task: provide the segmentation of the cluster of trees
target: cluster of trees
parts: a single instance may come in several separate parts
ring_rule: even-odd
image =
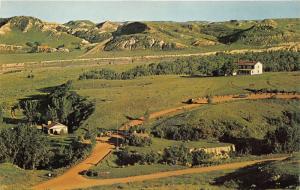
[[[117,163],[120,165],[132,165],[136,163],[142,164],[165,163],[173,165],[198,165],[211,164],[212,162],[212,155],[204,152],[203,150],[190,151],[190,149],[183,144],[179,145],[175,145],[164,149],[164,150],[162,154],[151,151],[147,153],[141,153],[134,151],[130,151],[127,149],[122,150],[117,153],[118,158]]]
[[[143,65],[137,66],[127,71],[119,73],[109,69],[93,70],[84,73],[79,76],[79,80],[90,79],[124,80],[133,79],[137,77],[143,76],[156,75],[166,75],[170,74],[183,75],[214,76],[230,74],[238,67],[234,63],[239,60],[260,61],[263,63],[264,69],[266,71],[295,71],[300,70],[300,52],[284,51],[275,51],[271,52],[262,52],[256,53],[252,52],[243,54],[232,54],[218,53],[217,55],[201,57],[197,57],[181,58],[174,61],[166,61],[155,64]]]
[[[29,123],[44,123],[48,121],[53,121],[62,123],[70,127],[70,131],[73,131],[77,129],[83,121],[87,119],[94,111],[95,107],[94,103],[79,95],[75,92],[71,91],[72,83],[73,82],[69,81],[68,82],[59,86],[47,89],[48,94],[46,95],[35,96],[31,98],[21,100],[19,104],[23,111]]]
[[[238,122],[230,120],[214,120],[211,124],[207,125],[208,124],[203,124],[202,125],[203,121],[199,121],[199,123],[193,124],[180,120],[176,120],[175,123],[163,123],[152,128],[152,132],[151,133],[155,136],[160,138],[164,138],[173,140],[196,141],[202,139],[220,138],[226,133],[230,134],[233,133],[239,136],[248,136],[247,131],[243,130],[243,126]]]
[[[157,126],[153,128],[152,133],[153,135],[157,137],[169,139],[174,140],[190,140],[194,141],[204,138],[204,130],[203,132],[201,128],[195,128],[191,126],[182,124],[184,125],[167,125]]]
[[[267,145],[269,151],[279,153],[291,153],[295,151],[299,151],[300,149],[300,113],[299,111],[296,111],[292,112],[284,112],[284,116],[276,120],[278,124],[278,126],[275,131],[269,131],[264,138]]]
[[[34,127],[27,125],[21,125],[11,128],[4,128],[0,130],[0,162],[9,162],[19,166],[25,169],[52,169],[56,168],[65,167],[72,165],[89,154],[92,149],[92,144],[84,144],[75,139],[69,145],[59,146],[55,148],[51,147],[51,143],[49,139],[39,130]]]
[[[52,169],[66,167],[76,164],[79,161],[87,157],[91,152],[94,144],[91,144],[83,143],[79,140],[81,139],[72,139],[72,142],[68,145],[60,146],[52,150],[53,154],[53,156],[51,157],[49,165],[47,167]]]
[[[45,136],[41,132],[34,128],[27,126],[18,126],[13,128],[3,128],[0,132],[0,162],[9,162],[17,165],[25,169],[34,169],[47,166],[48,165],[53,154],[50,150],[49,142]]]
[[[4,106],[0,104],[0,125],[3,121],[4,117]]]
[[[132,146],[140,146],[138,147],[150,146],[152,142],[151,138],[149,136],[145,136],[140,134],[131,133],[125,137],[124,143],[129,145]]]
[[[248,88],[244,90],[247,90],[253,93],[292,93],[296,94],[298,92],[296,91],[288,91],[284,90],[272,89],[266,88],[258,89],[254,89],[253,89]]]
[[[271,130],[267,132],[263,139],[247,138],[244,134],[244,137],[238,137],[231,133],[229,131],[225,132],[223,136],[219,138],[220,141],[227,142],[235,144],[238,153],[243,154],[256,154],[261,155],[259,154],[280,153],[291,153],[295,151],[300,151],[300,116],[300,111],[285,111],[281,117],[272,118],[268,118],[268,123],[273,126],[276,126],[275,130]]]

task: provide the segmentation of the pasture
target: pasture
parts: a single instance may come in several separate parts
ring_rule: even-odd
[[[119,71],[123,71],[135,66],[140,63],[113,65],[106,64],[97,66],[85,67],[79,67],[33,68],[20,72],[0,75],[0,95],[1,103],[4,103],[8,108],[15,103],[21,98],[42,93],[39,89],[58,85],[70,80],[74,80],[74,90],[80,94],[96,102],[96,111],[86,122],[87,126],[111,129],[116,129],[125,122],[127,121],[127,117],[141,117],[146,111],[152,112],[175,107],[182,105],[182,102],[190,98],[202,97],[209,95],[223,95],[230,94],[247,93],[246,88],[253,88],[257,89],[264,88],[293,91],[300,91],[299,72],[288,72],[268,73],[258,76],[211,77],[201,77],[179,76],[174,75],[141,77],[133,80],[82,80],[78,80],[78,75],[87,70],[95,68],[110,68]],[[35,78],[26,78],[31,72]],[[7,115],[10,110],[6,110]],[[18,113],[21,118],[22,113]]]

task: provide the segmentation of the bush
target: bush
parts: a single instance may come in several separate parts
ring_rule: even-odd
[[[192,161],[193,165],[199,165],[208,164],[212,161],[209,160],[212,158],[212,155],[207,153],[203,150],[196,150],[198,151],[193,151],[192,154]]]
[[[189,148],[188,148],[183,144],[179,145],[175,145],[168,148],[165,148],[163,154],[163,159],[166,163],[174,165],[186,165],[192,162],[192,155],[190,152]]]
[[[279,124],[280,124],[275,131],[272,131],[268,132],[264,139],[269,149],[274,152],[280,152],[289,153],[300,150],[300,121],[299,116],[300,118],[300,112],[284,112],[284,115],[282,119],[281,118]]]
[[[142,135],[132,133],[127,136],[126,135],[125,142],[125,143],[131,146],[138,146],[142,147],[146,146],[150,146],[152,142],[151,138],[147,136],[140,136]]]

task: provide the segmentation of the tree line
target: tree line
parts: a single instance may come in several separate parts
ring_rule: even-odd
[[[140,164],[146,164],[163,163],[173,165],[205,165],[212,164],[213,160],[213,155],[207,153],[202,150],[198,150],[192,151],[184,144],[175,145],[165,148],[162,153],[152,151],[148,152],[143,152],[131,151],[126,148],[117,152],[117,158],[118,156],[117,163],[119,165],[133,165],[137,163]]]
[[[164,61],[157,64],[153,63],[148,65],[141,65],[120,73],[110,69],[91,70],[83,73],[79,76],[79,80],[92,79],[121,80],[127,80],[132,79],[143,76],[158,75],[167,75],[171,74],[180,75],[187,75],[210,76],[217,76],[221,75],[230,74],[238,67],[234,63],[240,60],[255,61],[259,61],[263,63],[263,67],[265,72],[290,71],[296,71],[300,70],[300,52],[286,51],[271,51],[269,52],[250,52],[243,54],[232,54],[218,53],[212,56],[182,58],[180,58],[174,61]]]
[[[34,127],[27,125],[20,125],[10,128],[4,128],[0,130],[0,162],[9,162],[18,166],[24,169],[53,169],[70,166],[82,159],[91,152],[92,148],[92,144],[84,144],[76,139],[72,139],[72,142],[68,145],[63,145],[55,147],[51,146],[51,143],[49,138],[39,130]]]

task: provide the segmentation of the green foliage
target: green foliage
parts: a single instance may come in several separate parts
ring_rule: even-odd
[[[50,163],[48,167],[50,167],[54,169],[57,168],[66,167],[71,166],[75,164],[79,161],[83,159],[91,153],[92,149],[92,144],[85,144],[81,142],[76,139],[73,139],[71,143],[69,145],[61,146],[53,150],[54,154],[53,158],[52,158]]]
[[[182,144],[178,146],[176,145],[172,146],[168,148],[164,149],[163,158],[164,161],[170,164],[175,165],[184,165],[191,164],[192,160],[192,155],[189,149],[183,144]]]
[[[290,41],[294,39],[292,35],[285,31],[269,25],[263,25],[259,24],[251,27],[245,30],[236,32],[236,33],[221,37],[220,41],[224,43],[230,43],[239,42],[244,44],[253,45],[264,45],[277,44],[281,42],[286,42]]]
[[[203,136],[203,132],[202,130],[198,128],[194,128],[190,126],[184,124],[182,125],[175,125],[171,126],[165,125],[155,126],[152,131],[153,134],[157,137],[165,138],[175,140],[195,140],[193,141],[200,140],[198,139],[205,137]]]
[[[0,125],[3,121],[4,115],[4,107],[1,103],[0,105]]]
[[[40,120],[41,114],[38,112],[37,112],[39,104],[39,101],[35,100],[26,100],[21,102],[20,101],[20,106],[21,106],[23,110],[23,114],[25,115],[28,120],[28,122],[32,123],[33,122],[38,122]]]
[[[232,73],[236,72],[237,68],[237,64],[233,64],[235,63],[231,60],[232,61],[225,62],[221,68],[222,75],[223,74],[227,76],[228,75],[232,75]]]
[[[20,104],[24,114],[27,118],[29,123],[40,123],[49,121],[53,121],[60,122],[67,125],[71,127],[70,130],[73,131],[77,129],[81,123],[89,117],[94,111],[94,103],[80,96],[75,92],[71,91],[72,83],[73,82],[69,81],[62,85],[53,88],[45,89],[48,93],[47,95],[34,97],[29,99],[21,100]]]
[[[231,173],[216,178],[212,184],[215,185],[223,185],[228,188],[239,189],[295,189],[299,186],[299,182],[298,178],[299,174],[299,154],[297,155],[294,154],[293,156],[284,160],[280,161],[266,162],[257,164],[239,169]]]
[[[270,150],[274,152],[280,152],[289,153],[300,150],[300,122],[299,115],[300,117],[300,112],[285,112],[285,118],[283,118],[283,121],[279,122],[279,126],[278,127],[275,131],[271,131],[266,134],[265,139]]]
[[[33,127],[27,126],[19,126],[12,128],[5,128],[0,131],[0,162],[10,162],[19,166],[25,169],[34,169],[44,167],[48,165],[53,154],[50,150],[50,146],[48,141],[46,137],[40,131]]]
[[[128,135],[125,138],[125,143],[131,146],[150,146],[152,142],[150,137],[149,136],[145,136],[138,134],[132,133]]]
[[[263,63],[263,67],[265,71],[296,71],[300,69],[300,52],[282,51],[275,51],[273,52],[250,53],[233,55],[231,54],[225,54],[221,53],[213,56],[209,56],[198,58],[194,57],[178,59],[174,61],[167,61],[161,62],[157,64],[142,65],[121,73],[118,73],[112,70],[106,69],[96,70],[92,70],[84,73],[79,76],[79,80],[88,79],[96,79],[119,80],[125,80],[132,79],[143,76],[158,75],[167,75],[171,74],[180,75],[199,75],[203,76],[224,75],[224,74],[229,75],[238,68],[234,63],[235,61],[240,60],[259,61]]]
[[[214,156],[211,154],[209,154],[202,150],[196,150],[198,151],[193,151],[192,154],[192,161],[193,165],[201,165],[208,164],[212,161],[209,160]]]

